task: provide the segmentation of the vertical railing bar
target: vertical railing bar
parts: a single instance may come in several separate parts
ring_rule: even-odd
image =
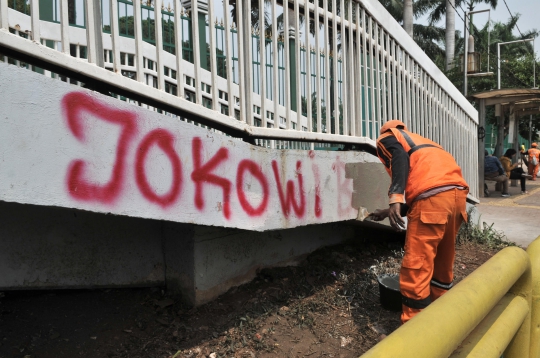
[[[355,115],[355,104],[356,98],[355,75],[354,48],[354,43],[353,39],[354,35],[353,27],[352,8],[352,1],[348,1],[348,19],[349,25],[348,45],[347,52],[348,58],[346,70],[348,70],[342,74],[342,82],[347,83],[349,74],[350,82],[349,91],[341,93],[343,96],[349,103],[349,111],[346,119],[344,119],[344,123],[348,125],[350,123],[349,133],[343,133],[352,136],[356,136],[356,130],[354,121]],[[349,92],[351,95],[351,101],[347,100]],[[342,2],[342,6],[344,6],[343,1]],[[345,88],[347,88],[346,84]]]
[[[217,55],[216,50],[217,46],[216,39],[216,29],[215,25],[217,21],[215,17],[214,4],[214,0],[208,0],[208,17],[210,36],[210,62],[212,83],[211,84],[212,108],[215,111],[219,111],[218,90],[218,83],[217,60]]]
[[[0,0],[0,28],[3,29],[7,30],[9,29],[8,12],[8,0]]]
[[[390,39],[390,34],[388,33],[386,37],[386,79],[387,87],[386,92],[387,112],[387,116],[386,121],[394,118],[392,110],[393,106],[392,99],[392,91],[393,93],[392,86],[392,70],[393,66],[391,62]]]
[[[412,109],[411,114],[413,119],[412,122],[413,126],[412,127],[414,132],[417,132],[418,123],[417,106],[417,87],[416,76],[417,66],[416,62],[412,59],[411,77],[410,75],[411,87],[411,107]]]
[[[341,65],[341,84],[338,77],[339,88],[341,92],[342,113],[341,114],[342,119],[343,135],[349,135],[348,122],[348,117],[349,110],[348,97],[346,94],[351,93],[346,89],[350,88],[346,80],[347,69],[349,61],[348,57],[349,53],[349,50],[347,46],[347,33],[345,23],[345,9],[344,0],[340,0],[340,19],[341,41],[342,64]],[[348,21],[349,29],[352,28],[352,21]],[[338,123],[339,121],[339,115],[338,117]],[[341,134],[341,131],[337,132]],[[339,106],[336,107],[339,109]]]
[[[375,33],[374,40],[376,48],[375,53],[376,69],[376,73],[377,95],[377,110],[378,114],[377,117],[376,136],[379,130],[382,125],[383,116],[382,115],[383,108],[384,108],[382,100],[382,89],[381,91],[382,86],[381,65],[380,56],[381,52],[380,51],[379,42],[382,33],[381,28],[377,22],[375,24]]]
[[[279,57],[278,59],[279,51],[278,39],[277,16],[277,0],[272,0],[272,29],[273,67],[273,89],[274,111],[274,128],[279,128],[280,121],[279,110],[279,103],[280,93],[279,95],[280,88],[278,88],[279,78]],[[275,144],[275,140],[273,143]]]
[[[400,118],[399,117],[398,111],[397,94],[397,70],[398,58],[396,52],[396,43],[394,39],[392,39],[391,43],[392,55],[393,59],[392,78],[392,92],[393,106],[392,104],[393,110],[393,118],[396,119],[402,119]]]
[[[421,112],[420,125],[419,131],[422,136],[425,136],[425,89],[424,85],[425,83],[424,72],[422,68],[420,68],[419,73],[419,78],[420,82],[419,85],[419,111]]]
[[[370,77],[370,82],[371,104],[370,102],[371,116],[370,126],[371,132],[371,139],[375,140],[378,136],[375,125],[377,118],[376,119],[375,81],[375,53],[374,55],[375,48],[373,32],[374,32],[373,18],[369,15],[369,40],[370,38],[369,47],[369,59],[371,76]]]
[[[253,126],[255,125],[254,108],[253,102],[254,88],[253,82],[254,78],[253,53],[253,37],[254,29],[252,21],[252,17],[251,1],[244,1],[244,7],[243,18],[247,23],[244,27],[244,43],[246,47],[244,47],[245,53],[244,52],[246,68],[246,83],[245,102],[247,110],[245,115],[249,125]]]
[[[264,129],[267,127],[266,104],[266,35],[265,12],[264,14],[265,6],[265,0],[259,0],[259,41],[260,63],[260,69],[259,74],[260,78],[259,85],[260,83],[261,113],[261,125]]]
[[[370,118],[369,111],[370,107],[368,91],[369,91],[368,85],[367,60],[367,53],[368,51],[367,46],[368,26],[366,20],[366,12],[364,8],[362,8],[362,20],[363,36],[362,40],[363,48],[363,78],[363,101],[365,117],[363,121],[365,124],[365,133],[362,134],[366,137],[372,138],[369,128],[370,124]]]
[[[410,74],[410,57],[408,53],[404,52],[404,67],[403,65],[404,71],[403,75],[404,93],[404,104],[405,116],[409,127],[412,123],[411,109],[410,100],[409,76]]]
[[[163,44],[162,21],[162,0],[154,0],[154,20],[156,48],[156,63],[157,69],[156,69],[158,81],[158,89],[163,91],[165,86],[164,85],[164,60],[163,62],[164,55]]]
[[[396,64],[398,80],[397,81],[398,110],[400,121],[406,122],[406,118],[404,117],[403,102],[402,86],[403,82],[403,73],[402,69],[403,63],[403,52],[401,46],[397,44],[397,66]]]
[[[111,23],[111,37],[112,41],[113,63],[113,72],[120,74],[121,72],[121,66],[120,49],[119,42],[120,44],[119,35],[119,31],[118,8],[118,0],[109,0],[109,12],[111,16],[110,25]],[[66,3],[67,6],[67,0],[60,0]],[[67,9],[66,11],[66,21],[67,19]],[[69,52],[69,45],[67,51]],[[140,65],[142,66],[142,62]]]
[[[381,75],[380,73],[381,81],[381,93],[382,101],[381,105],[382,109],[381,125],[388,120],[387,104],[386,85],[387,76],[386,78],[387,71],[387,67],[385,65],[386,61],[385,60],[386,56],[384,56],[387,52],[384,48],[386,34],[383,27],[381,28],[380,35],[380,45],[382,49],[381,57]]]
[[[297,130],[302,131],[302,94],[301,87],[302,89],[301,68],[301,52],[300,29],[300,17],[299,0],[293,0],[294,8],[295,35],[295,52],[296,74],[296,112]]]
[[[95,26],[94,9],[94,5],[92,1],[88,0],[85,1],[86,19],[86,27],[87,49],[87,59],[89,63],[96,63],[97,59],[96,55],[96,37]]]
[[[363,108],[362,81],[362,44],[361,40],[362,32],[364,32],[364,38],[365,36],[365,31],[363,30],[364,24],[362,22],[362,29],[360,26],[360,15],[361,7],[359,3],[355,3],[356,9],[356,25],[357,23],[356,41],[357,69],[358,69],[357,94],[357,101],[358,101],[356,121],[357,133],[358,136],[364,136],[362,125],[363,118],[362,117]]]
[[[319,11],[320,8],[318,2],[314,2],[315,9],[314,16],[315,37],[316,47],[315,55],[316,63],[316,95],[317,131],[318,133],[322,133],[322,106],[321,99],[322,95],[321,82],[321,53],[320,46]]]
[[[134,25],[135,45],[135,52],[137,67],[136,66],[137,76],[137,81],[145,83],[144,74],[143,48],[142,29],[142,17],[141,0],[133,0]],[[120,58],[120,52],[117,48],[118,54],[118,58]],[[115,57],[117,56],[115,52]]]
[[[430,137],[428,137],[432,140],[435,140],[435,118],[436,114],[435,111],[434,90],[434,81],[430,76],[430,99],[429,103],[430,107],[430,116],[429,120],[430,124]]]
[[[60,4],[60,18],[61,36],[62,52],[66,54],[70,54],[69,26],[68,0],[59,0]],[[112,28],[111,30],[111,36],[112,34]],[[111,24],[112,26],[112,21]]]
[[[324,11],[324,17],[325,39],[325,81],[326,86],[324,90],[326,94],[325,98],[326,112],[325,117],[326,129],[325,127],[326,133],[331,133],[331,106],[330,99],[331,95],[330,88],[330,82],[331,78],[330,69],[330,54],[329,45],[330,41],[329,32],[329,0],[323,2],[326,4]]]
[[[338,87],[339,83],[338,78],[338,71],[339,61],[337,41],[338,37],[337,35],[338,31],[337,14],[337,0],[332,0],[333,19],[332,24],[333,28],[332,35],[333,66],[332,71],[334,94],[334,109],[330,113],[330,117],[334,116],[334,134],[340,134],[339,125],[339,98]],[[342,39],[342,48],[343,46],[343,37]],[[330,104],[329,108],[332,109]]]
[[[176,59],[177,83],[177,95],[182,98],[185,98],[184,84],[183,75],[184,77],[183,64],[183,40],[182,35],[183,29],[181,12],[182,14],[182,6],[179,0],[174,0],[174,15],[175,35]],[[228,0],[224,0],[225,4]]]
[[[425,110],[424,123],[425,129],[424,127],[425,136],[429,138],[430,138],[430,133],[429,129],[430,129],[429,123],[430,119],[429,96],[429,83],[430,79],[427,73],[425,72],[424,71],[425,85],[424,93],[425,99]]]
[[[311,70],[311,55],[310,32],[310,9],[309,2],[305,0],[304,4],[304,8],[305,44],[306,50],[305,54],[306,78],[306,118],[307,132],[312,132],[313,128],[313,118],[312,103],[311,92],[312,94],[311,85],[311,80],[312,75]],[[317,26],[317,19],[314,19],[314,26]]]
[[[199,30],[198,7],[198,0],[191,0],[191,9],[192,27],[192,31],[194,63],[194,73],[195,83],[194,85],[196,93],[196,103],[202,105],[201,74],[200,76],[201,71],[200,46]],[[241,2],[238,3],[241,4]]]
[[[39,5],[39,0],[31,0],[31,30],[32,32],[31,37],[33,41],[40,43],[40,26]]]
[[[225,40],[226,60],[227,82],[227,97],[229,112],[229,117],[235,117],[235,107],[233,89],[233,74],[232,70],[233,58],[232,44],[231,33],[231,25],[229,19],[229,0],[223,0],[223,10],[225,33]]]
[[[285,95],[286,117],[286,129],[291,129],[291,119],[292,101],[290,88],[291,84],[290,74],[291,70],[290,65],[290,45],[289,38],[290,34],[289,21],[289,11],[288,4],[289,0],[285,0],[283,3],[283,12],[284,34],[284,48],[285,84]]]
[[[407,59],[408,64],[407,69],[407,79],[406,84],[408,95],[407,99],[410,119],[410,128],[414,128],[416,124],[416,120],[414,114],[415,110],[414,105],[414,98],[413,77],[414,73],[415,63],[412,57],[408,54]]]

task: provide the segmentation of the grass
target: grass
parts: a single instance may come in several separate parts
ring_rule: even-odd
[[[474,207],[468,210],[468,220],[461,227],[458,233],[456,244],[462,244],[468,242],[477,243],[495,249],[501,249],[508,246],[517,246],[514,242],[509,241],[504,233],[493,228],[493,224],[489,225],[485,222],[481,222],[481,215],[478,220],[478,224],[472,221],[473,214],[476,209]]]

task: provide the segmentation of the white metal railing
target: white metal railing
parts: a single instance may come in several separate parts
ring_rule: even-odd
[[[234,130],[247,136],[264,140],[263,144],[277,143],[273,139],[296,141],[373,145],[382,123],[391,118],[402,119],[411,130],[436,141],[453,154],[463,171],[474,197],[478,197],[477,157],[473,155],[477,140],[477,112],[435,65],[376,0],[267,0],[251,1],[229,0],[153,0],[153,4],[139,0],[101,0],[102,26],[95,21],[99,8],[90,0],[0,0],[0,51],[21,54],[101,83],[115,93],[122,93],[171,112],[189,113],[203,118],[215,128]],[[52,9],[39,15],[39,9],[48,9],[48,3]],[[20,38],[19,33],[40,44]],[[104,68],[99,67],[102,57]]]

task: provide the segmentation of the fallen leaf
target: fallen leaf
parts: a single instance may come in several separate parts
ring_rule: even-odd
[[[344,338],[346,337],[341,336],[340,338],[341,342],[341,347],[344,347],[348,345],[352,342],[352,338],[350,337]]]

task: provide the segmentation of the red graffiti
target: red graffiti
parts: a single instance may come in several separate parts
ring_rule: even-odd
[[[128,111],[119,110],[109,107],[98,101],[93,97],[80,92],[73,92],[64,96],[62,100],[62,106],[67,123],[71,131],[78,140],[84,143],[85,137],[82,122],[82,112],[89,112],[98,119],[123,127],[118,142],[115,162],[113,166],[111,178],[108,183],[101,185],[96,184],[89,181],[85,178],[86,167],[87,163],[79,159],[72,161],[69,166],[66,180],[69,193],[74,198],[87,201],[97,201],[103,203],[111,203],[118,198],[123,186],[124,181],[125,157],[129,146],[136,131],[135,115]]]
[[[322,216],[321,196],[320,181],[320,174],[318,165],[314,163],[312,163],[312,169],[315,181],[315,204],[314,209],[316,217],[319,218]]]
[[[237,193],[240,204],[246,213],[251,216],[259,216],[265,212],[268,203],[269,195],[268,183],[259,166],[253,161],[246,159],[240,162],[238,166],[236,186],[237,186]],[[243,188],[245,171],[249,171],[253,177],[259,181],[263,191],[263,198],[258,207],[254,208],[247,199]]]
[[[299,192],[299,196],[300,204],[297,203],[295,196],[295,186],[293,180],[288,180],[286,186],[286,197],[283,191],[280,179],[277,161],[273,160],[272,163],[272,167],[277,186],[280,201],[284,216],[287,217],[289,216],[291,206],[298,217],[300,218],[304,215],[306,206],[305,203],[305,194],[303,188],[303,177],[301,173],[301,162],[297,160],[296,167],[296,174],[298,178]]]
[[[200,210],[204,209],[205,204],[203,194],[203,186],[205,183],[212,184],[219,186],[223,189],[223,210],[225,218],[229,219],[231,214],[230,203],[231,182],[227,179],[218,176],[212,173],[212,172],[220,163],[228,158],[228,149],[221,147],[214,156],[203,165],[201,165],[202,158],[202,140],[198,137],[194,137],[192,143],[193,164],[194,168],[191,177],[195,185],[195,206]]]
[[[135,168],[136,183],[143,196],[151,202],[155,203],[165,208],[175,202],[180,193],[182,181],[181,161],[174,149],[174,138],[171,133],[163,129],[156,129],[146,135],[140,144],[136,155]],[[147,155],[152,145],[157,145],[167,156],[172,166],[172,174],[173,178],[171,187],[169,191],[162,195],[157,195],[148,182],[144,166]]]
[[[340,156],[336,157],[336,162],[332,165],[332,169],[336,172],[337,180],[337,188],[338,192],[337,199],[337,203],[338,215],[341,217],[347,216],[349,212],[353,209],[351,205],[352,192],[353,192],[351,185],[352,179],[347,179],[345,176],[345,163],[340,160]],[[347,204],[343,205],[343,199],[347,200]]]

